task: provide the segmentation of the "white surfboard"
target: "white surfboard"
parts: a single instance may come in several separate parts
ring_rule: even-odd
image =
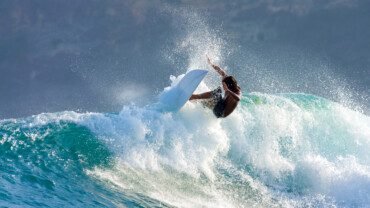
[[[206,75],[208,72],[208,70],[199,69],[195,69],[195,70],[188,71],[182,79],[176,84],[164,90],[160,96],[159,101],[162,110],[169,111],[177,111],[181,109],[189,99],[200,83]]]

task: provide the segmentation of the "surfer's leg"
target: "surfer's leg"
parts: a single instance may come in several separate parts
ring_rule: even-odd
[[[212,91],[208,91],[210,92],[207,92],[199,94],[194,94],[191,96],[189,100],[200,99],[208,99],[212,97]]]

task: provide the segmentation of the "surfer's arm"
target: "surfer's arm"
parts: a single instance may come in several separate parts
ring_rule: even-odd
[[[189,100],[202,99],[207,99],[212,97],[212,93],[211,92],[213,91],[208,91],[210,92],[207,92],[199,94],[193,94],[190,98]]]
[[[224,82],[222,82],[223,88],[225,92],[225,94],[227,94],[233,97],[235,100],[240,101],[240,95],[236,93],[235,93],[228,88],[226,83]]]
[[[227,75],[225,71],[218,66],[212,63],[208,57],[207,56],[207,61],[212,67],[213,68],[223,77],[225,77]]]

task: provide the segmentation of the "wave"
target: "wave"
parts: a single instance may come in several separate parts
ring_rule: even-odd
[[[211,112],[195,102],[188,102],[184,108],[178,112],[162,112],[154,110],[149,107],[125,106],[120,113],[78,113],[70,111],[55,113],[45,113],[22,119],[9,119],[0,121],[0,139],[1,165],[0,202],[5,205],[52,206],[63,204],[97,207],[108,207],[124,205],[133,206],[228,207],[266,206],[271,207],[292,206],[296,207],[317,206],[364,206],[370,203],[370,163],[368,151],[370,147],[370,118],[362,114],[320,97],[304,94],[272,94],[251,93],[244,96],[238,109],[227,119],[216,119]]]

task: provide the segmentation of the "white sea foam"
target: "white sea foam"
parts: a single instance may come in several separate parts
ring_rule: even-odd
[[[279,199],[280,205],[291,206],[314,204],[318,205],[361,206],[370,202],[368,186],[370,182],[369,161],[366,151],[369,147],[369,118],[362,114],[324,100],[325,106],[308,106],[318,101],[316,100],[298,102],[279,95],[252,94],[266,101],[261,104],[244,104],[227,119],[216,119],[210,111],[195,103],[189,103],[178,113],[160,113],[136,107],[125,107],[119,115],[94,115],[83,123],[111,144],[117,153],[123,173],[127,168],[140,172],[159,174],[171,178],[171,174],[185,173],[187,177],[193,178],[194,186],[202,187],[203,180],[207,181],[203,191],[208,193],[210,186],[218,187],[220,181],[229,180],[219,169],[224,160],[229,161],[232,167],[249,177],[250,173],[254,179],[239,178],[239,183],[246,183],[250,185],[223,190],[226,194],[243,192],[243,188],[248,189],[255,187],[267,204],[271,203],[271,198]],[[153,189],[151,195],[165,201],[180,205],[179,202],[168,196],[169,191]],[[240,200],[222,200],[230,206],[240,206]],[[121,187],[133,185],[120,178]],[[301,197],[291,197],[287,189],[303,196]],[[220,194],[211,194],[212,200],[217,201]],[[186,200],[190,203],[194,198],[186,198],[183,194],[181,200]],[[100,175],[107,170],[97,170],[96,175]],[[151,178],[147,183],[154,183]],[[249,171],[245,166],[252,167]],[[167,172],[172,169],[177,172]],[[181,204],[185,206],[195,205],[185,204]],[[230,167],[225,170],[231,171]]]
[[[37,115],[27,119],[24,125],[35,126],[64,121],[76,123],[87,127],[115,154],[116,164],[113,168],[98,168],[88,171],[91,176],[107,181],[125,191],[144,194],[152,198],[180,207],[239,207],[256,205],[293,207],[298,206],[364,206],[370,203],[370,163],[368,151],[370,147],[370,120],[367,116],[321,98],[301,94],[273,95],[253,93],[246,94],[236,112],[226,119],[216,119],[211,111],[194,102],[189,102],[178,112],[163,113],[146,107],[126,106],[117,114],[62,112]]]

